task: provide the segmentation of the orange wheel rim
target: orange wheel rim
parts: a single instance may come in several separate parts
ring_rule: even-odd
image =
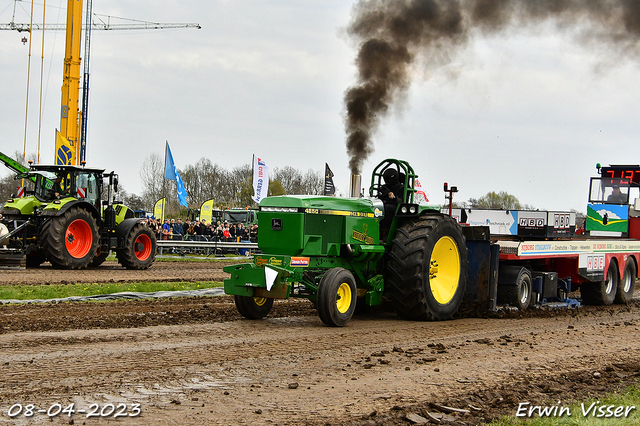
[[[134,245],[134,253],[137,259],[143,261],[147,259],[151,255],[152,247],[151,240],[148,235],[142,234],[135,239]]]
[[[75,219],[68,227],[65,234],[65,246],[70,256],[77,259],[82,258],[88,254],[92,246],[93,240],[93,233],[89,224],[85,220],[79,219]]]

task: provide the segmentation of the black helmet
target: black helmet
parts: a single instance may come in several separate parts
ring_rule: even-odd
[[[398,175],[399,175],[397,170],[392,168],[387,168],[383,173],[383,178],[386,184],[390,185],[395,184],[398,182]]]

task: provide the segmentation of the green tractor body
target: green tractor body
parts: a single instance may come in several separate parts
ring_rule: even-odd
[[[386,159],[374,169],[369,198],[343,198],[316,196],[280,196],[263,198],[259,208],[259,247],[263,253],[255,256],[253,262],[224,267],[231,276],[224,283],[225,293],[234,295],[238,309],[243,316],[253,319],[263,318],[269,311],[274,299],[294,297],[308,298],[315,304],[323,323],[334,326],[346,325],[357,306],[372,306],[381,304],[384,297],[390,299],[401,316],[411,319],[448,319],[455,313],[464,292],[466,272],[466,251],[463,237],[458,225],[450,218],[439,213],[439,206],[423,206],[413,203],[415,174],[407,162]],[[394,170],[403,189],[391,206],[379,195],[384,193],[383,177],[388,169]],[[440,266],[442,260],[450,263]]]
[[[113,249],[122,265],[130,269],[147,269],[155,259],[156,245],[155,236],[145,224],[143,219],[135,218],[133,211],[120,203],[111,200],[112,193],[117,192],[117,175],[97,169],[73,166],[35,165],[17,174],[16,179],[31,182],[32,189],[6,201],[2,209],[2,228],[5,232],[0,237],[0,244],[7,247],[0,254],[0,265],[11,266],[19,253],[26,266],[38,266],[47,260],[55,267],[66,269],[80,269],[101,264]]]

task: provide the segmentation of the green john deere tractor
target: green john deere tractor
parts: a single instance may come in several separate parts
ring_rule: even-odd
[[[75,166],[43,165],[33,165],[28,169],[19,169],[14,164],[12,169],[20,171],[15,178],[31,183],[32,190],[19,189],[20,194],[7,200],[1,210],[2,216],[0,238],[0,264],[14,266],[17,259],[28,267],[37,267],[47,260],[56,268],[67,269],[81,269],[90,266],[97,266],[104,262],[111,250],[115,251],[118,261],[128,269],[146,269],[154,262],[156,251],[156,237],[143,219],[135,218],[133,211],[120,203],[112,200],[112,196],[117,192],[117,175],[113,173],[104,173],[104,169],[98,169]]]
[[[439,206],[429,207],[414,203],[414,182],[417,177],[409,164],[402,160],[386,159],[373,170],[369,198],[342,198],[315,196],[289,196],[267,197],[259,205],[259,247],[264,254],[255,256],[253,262],[224,267],[231,277],[224,282],[224,292],[234,296],[238,311],[248,319],[261,319],[270,312],[274,300],[295,297],[307,298],[314,303],[323,322],[331,326],[345,326],[351,318],[357,305],[372,306],[381,304],[384,298],[393,305],[399,316],[411,320],[448,320],[457,312],[465,291],[468,263],[465,239],[459,225],[450,217],[439,212]],[[388,195],[389,187],[394,183],[396,194],[391,199]]]

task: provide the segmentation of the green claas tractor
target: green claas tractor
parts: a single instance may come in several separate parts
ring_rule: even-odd
[[[224,267],[231,277],[224,282],[224,292],[234,296],[238,311],[247,319],[261,319],[270,312],[274,300],[292,297],[306,298],[313,302],[323,323],[332,326],[345,326],[351,318],[357,305],[372,306],[381,304],[384,298],[390,302],[400,317],[411,320],[448,320],[457,312],[465,291],[468,264],[465,238],[459,225],[449,216],[440,213],[439,206],[429,207],[414,203],[414,182],[417,177],[409,164],[402,160],[386,159],[374,168],[368,198],[341,198],[318,196],[288,196],[266,197],[259,205],[259,247],[264,254],[255,256],[253,262]]]
[[[33,189],[25,191],[25,187],[19,187],[17,195],[7,200],[1,210],[2,216],[0,238],[0,265],[36,267],[48,260],[54,267],[64,269],[80,269],[90,266],[97,266],[104,262],[111,250],[115,251],[118,261],[128,269],[146,269],[154,262],[156,251],[156,237],[143,219],[135,218],[133,211],[116,201],[110,201],[117,190],[117,174],[105,173],[103,169],[86,168],[78,166],[33,165],[28,169],[6,163],[11,168],[19,172],[15,178],[28,182]]]

